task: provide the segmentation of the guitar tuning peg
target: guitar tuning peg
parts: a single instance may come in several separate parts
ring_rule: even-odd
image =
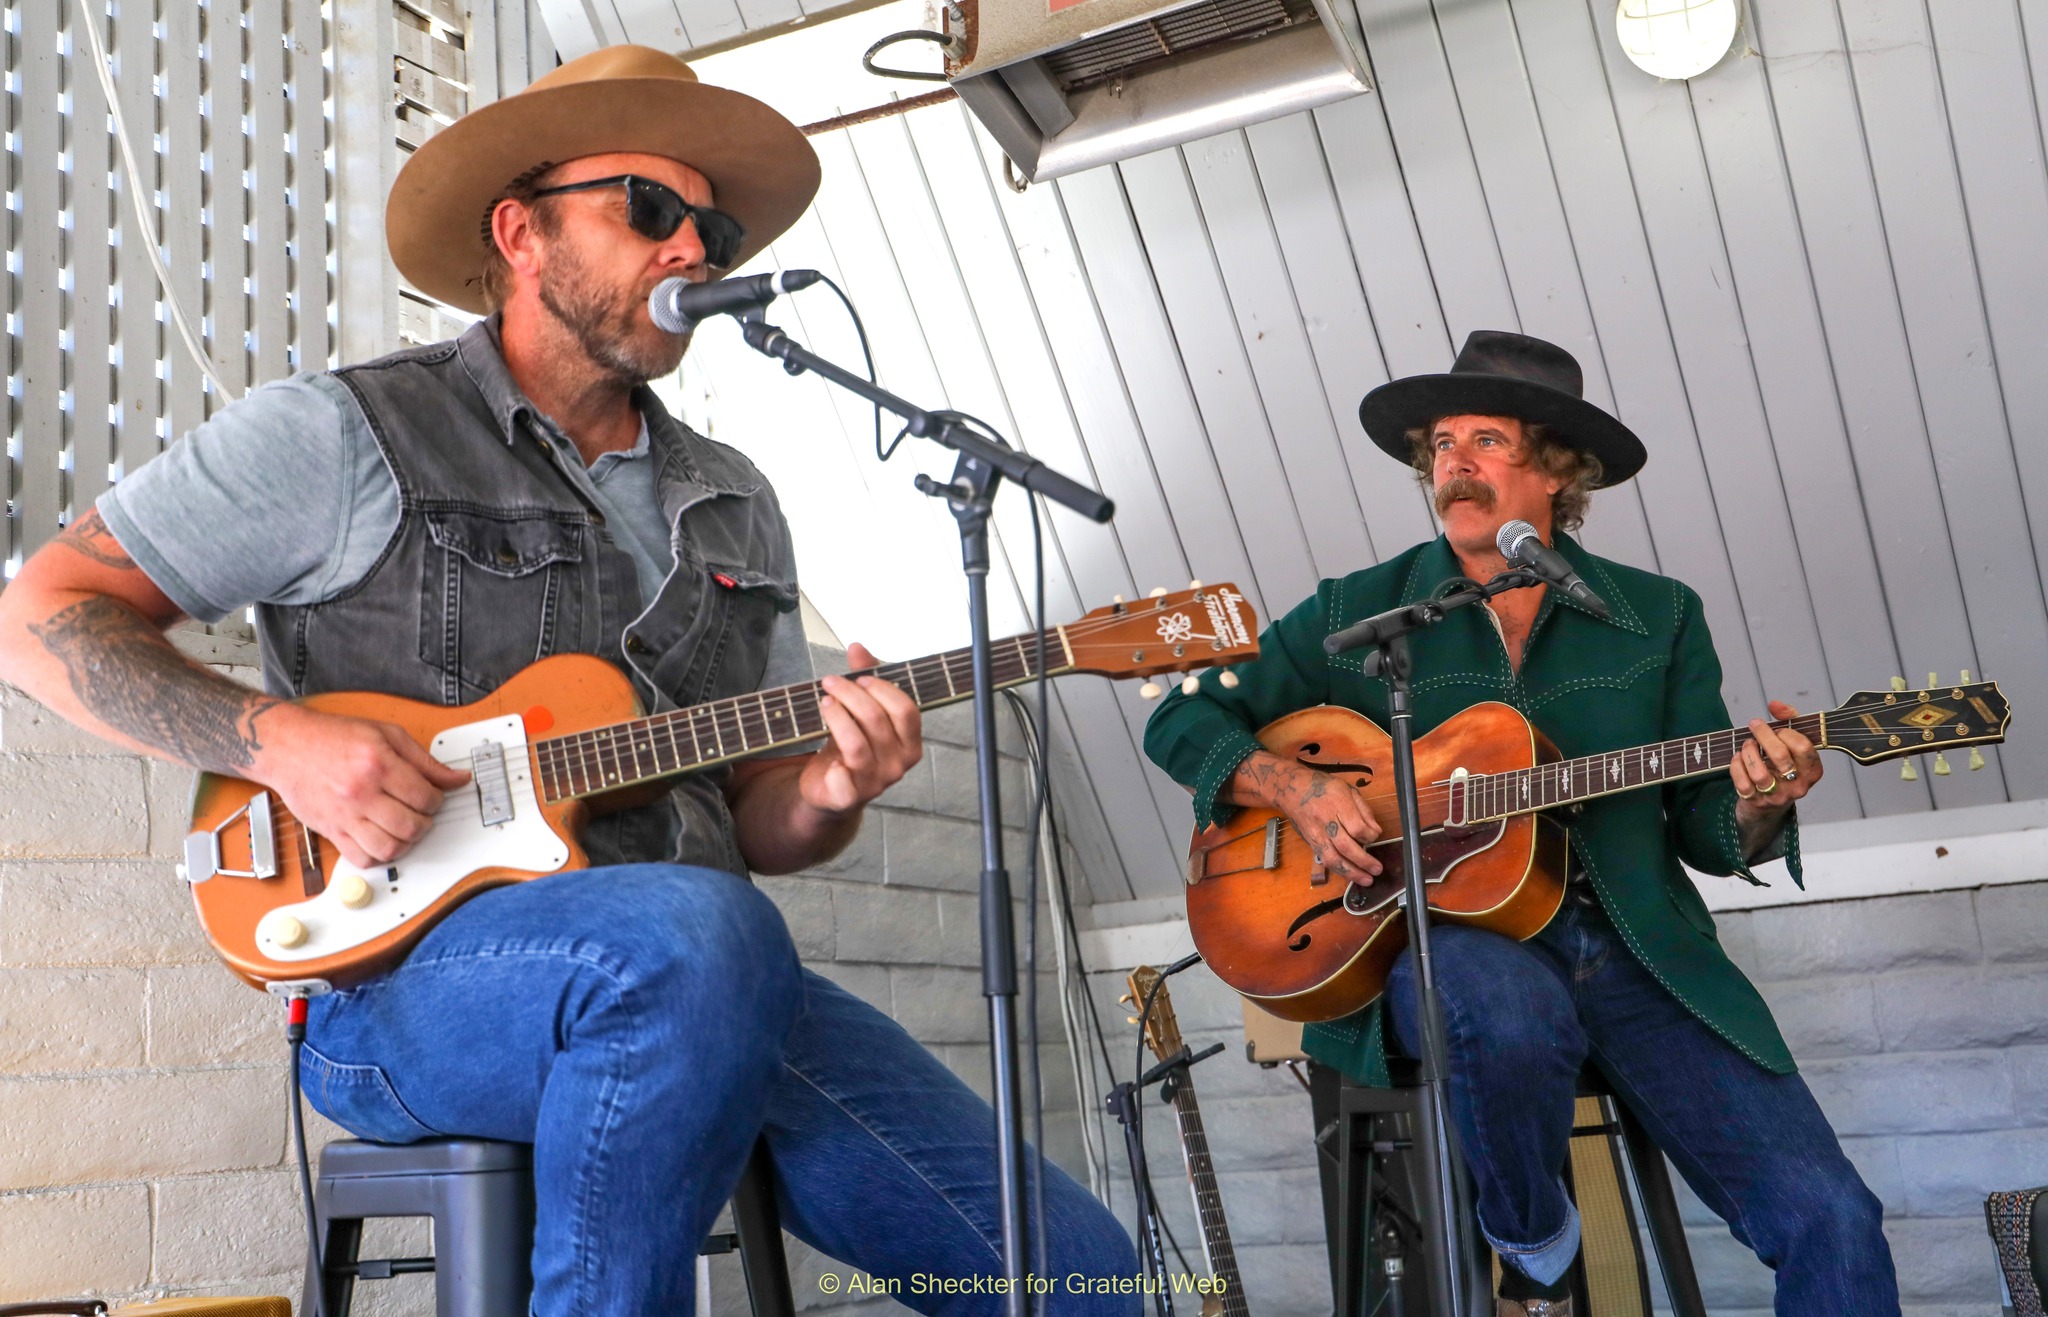
[[[1200,684],[1198,675],[1190,673],[1180,684],[1180,689],[1183,694],[1192,696],[1199,692]]]
[[[1162,687],[1154,681],[1147,681],[1139,689],[1140,697],[1146,700],[1158,699],[1163,693]]]
[[[1937,751],[1935,755],[1932,772],[1938,776],[1946,776],[1951,775],[1951,769],[1942,752]]]
[[[1112,597],[1113,604],[1120,605],[1124,604],[1126,601],[1124,596],[1120,594],[1114,594]]]
[[[1118,1001],[1120,1005],[1129,1005],[1134,1004],[1134,996],[1130,993],[1126,993],[1119,996]]]
[[[1917,768],[1912,759],[1908,758],[1902,762],[1901,780],[1909,782],[1915,782],[1919,780],[1919,774]]]
[[[1965,668],[1960,670],[1959,684],[1964,685],[1970,684],[1971,680],[1971,673],[1969,669]]]
[[[1891,680],[1891,687],[1894,692],[1903,692],[1908,689],[1906,679],[1902,676],[1894,676]]]
[[[1158,598],[1165,596],[1168,592],[1165,586],[1156,586],[1149,593],[1149,597]]]
[[[1969,753],[1968,766],[1971,771],[1976,771],[1985,767],[1985,760],[1980,748],[1972,746]]]
[[[1240,680],[1234,672],[1227,669],[1220,673],[1218,680],[1220,685],[1227,689],[1234,689],[1240,685]]]
[[[1140,1017],[1133,1015],[1131,1016],[1127,1016],[1127,1022],[1132,1025],[1137,1025],[1141,1023]]]
[[[1203,587],[1203,582],[1199,579],[1192,579],[1189,584],[1189,589],[1199,592]]]
[[[1939,685],[1938,673],[1929,671],[1928,676],[1927,687],[1931,689]]]

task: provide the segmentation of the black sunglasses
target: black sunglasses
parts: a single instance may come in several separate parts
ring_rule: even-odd
[[[544,189],[533,193],[533,199],[576,192],[623,186],[627,193],[629,227],[650,241],[661,242],[670,238],[685,220],[694,221],[697,235],[704,248],[706,264],[722,270],[732,266],[744,239],[744,228],[734,217],[713,208],[693,205],[668,186],[657,181],[631,174],[605,177]]]

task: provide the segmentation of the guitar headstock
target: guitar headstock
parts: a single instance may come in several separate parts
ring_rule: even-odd
[[[1179,1052],[1185,1045],[1174,1014],[1168,990],[1158,970],[1151,966],[1141,965],[1130,972],[1127,978],[1130,994],[1123,999],[1142,1015],[1145,1001],[1158,985],[1150,1016],[1144,1022],[1146,1041],[1158,1058],[1163,1061]]]
[[[1117,678],[1158,675],[1243,661],[1258,656],[1257,623],[1253,609],[1232,583],[1204,586],[1198,582],[1187,589],[1104,606],[1059,629],[1072,657],[1072,670]]]
[[[1838,708],[1823,715],[1821,745],[1842,751],[1865,765],[1918,753],[2002,742],[2010,719],[2010,707],[1995,682],[1968,682],[1966,672],[1962,681],[1946,687],[1933,684],[1918,690],[1907,690],[1900,679],[1891,691],[1858,691]]]

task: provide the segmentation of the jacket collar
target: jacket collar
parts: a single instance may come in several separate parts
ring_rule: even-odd
[[[1647,637],[1649,630],[1628,603],[1601,558],[1588,552],[1566,533],[1555,532],[1552,544],[1610,606],[1610,617],[1602,619],[1565,592],[1554,588],[1546,591],[1546,611],[1553,600],[1592,619]],[[1443,534],[1422,547],[1413,560],[1402,590],[1401,603],[1410,604],[1426,598],[1444,581],[1464,571]]]

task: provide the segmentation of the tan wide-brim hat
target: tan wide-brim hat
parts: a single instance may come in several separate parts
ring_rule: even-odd
[[[820,186],[820,161],[799,128],[769,106],[740,92],[702,84],[680,59],[652,48],[618,44],[578,58],[538,79],[523,91],[479,108],[425,141],[401,170],[386,205],[387,242],[397,269],[421,291],[448,304],[480,314],[487,310],[480,281],[489,239],[486,215],[512,181],[534,169],[600,153],[646,153],[688,164],[710,180],[715,205],[741,222],[746,234],[733,267],[742,265],[799,219]]]

